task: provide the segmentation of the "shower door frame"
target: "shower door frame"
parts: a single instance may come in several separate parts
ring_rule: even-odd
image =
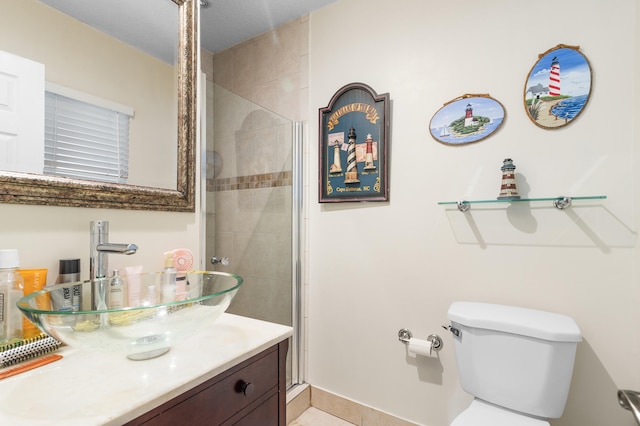
[[[304,203],[303,193],[304,181],[304,156],[305,122],[295,121],[293,125],[292,150],[292,279],[292,318],[293,334],[291,338],[291,382],[289,389],[304,383],[304,372],[303,341],[304,320],[302,308],[304,304],[303,283],[303,269]]]

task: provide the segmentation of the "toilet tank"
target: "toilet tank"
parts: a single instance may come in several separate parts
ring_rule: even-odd
[[[448,317],[451,322],[458,373],[464,390],[476,397],[505,408],[544,418],[561,418],[568,395],[573,369],[577,343],[582,340],[579,328],[573,319],[564,315],[518,307],[472,302],[455,302],[449,308]]]

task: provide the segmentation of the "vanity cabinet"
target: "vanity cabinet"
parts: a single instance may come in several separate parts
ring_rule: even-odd
[[[281,342],[246,360],[152,410],[131,421],[127,425],[144,425],[148,426],[165,425],[200,425],[223,426],[231,425],[244,426],[286,426],[286,358],[288,347],[288,338]]]

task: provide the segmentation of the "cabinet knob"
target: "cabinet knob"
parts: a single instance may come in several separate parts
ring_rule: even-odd
[[[249,396],[252,395],[255,390],[255,386],[253,383],[240,380],[236,385],[236,391],[245,395],[245,396]]]

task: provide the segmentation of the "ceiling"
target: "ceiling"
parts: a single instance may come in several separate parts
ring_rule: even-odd
[[[87,24],[145,51],[169,63],[173,63],[177,44],[177,5],[171,0],[39,0],[44,3]],[[337,0],[206,0],[207,5],[201,9],[201,46],[214,53],[223,50],[332,3]]]

